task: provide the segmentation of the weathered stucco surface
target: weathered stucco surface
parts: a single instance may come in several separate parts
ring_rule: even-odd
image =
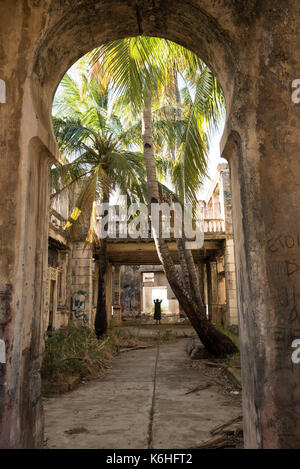
[[[40,325],[47,260],[47,235],[48,165],[56,150],[50,122],[52,98],[60,79],[69,66],[84,53],[105,41],[138,34],[160,36],[176,41],[198,53],[215,72],[224,90],[227,104],[227,122],[223,139],[224,155],[228,158],[231,168],[237,272],[244,388],[245,440],[248,448],[300,447],[300,398],[299,375],[300,365],[291,361],[293,339],[300,336],[300,253],[299,180],[300,168],[299,149],[300,104],[291,101],[292,81],[300,77],[300,56],[299,41],[300,3],[296,0],[152,0],[42,0],[3,0],[0,4],[0,78],[6,83],[6,103],[0,104],[0,165],[0,336],[6,346],[6,363],[0,365],[0,448],[40,447],[43,438],[39,372],[41,352]]]

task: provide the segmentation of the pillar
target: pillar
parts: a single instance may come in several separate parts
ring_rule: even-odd
[[[209,318],[211,322],[215,324],[217,320],[218,314],[218,282],[217,267],[217,263],[214,259],[214,261],[208,261],[206,265],[207,265],[207,278],[208,300]]]
[[[113,307],[113,324],[116,325],[120,325],[122,321],[121,315],[120,294],[120,266],[116,264],[114,268],[114,286]]]
[[[152,312],[152,308],[153,304],[152,299],[152,287],[144,287],[143,290],[143,313],[147,315],[147,316],[151,316]]]
[[[232,237],[226,239],[225,245],[224,264],[225,270],[226,292],[226,325],[230,326],[233,325],[238,325],[238,311],[237,302],[236,279],[235,263],[234,250],[234,241]]]
[[[40,371],[43,346],[44,316],[47,286],[48,244],[48,173],[51,160],[49,153],[40,140],[34,138],[24,144],[21,152],[16,144],[20,138],[15,116],[11,121],[1,107],[1,116],[3,124],[0,131],[0,141],[2,145],[0,155],[1,167],[6,169],[0,171],[0,185],[1,189],[0,206],[1,219],[0,226],[0,341],[3,346],[0,363],[0,449],[41,447],[43,442],[43,427]],[[10,90],[16,88],[16,83],[10,82]],[[15,142],[11,147],[4,142]],[[34,117],[27,115],[29,121]],[[5,111],[10,112],[6,106]]]
[[[105,295],[106,307],[107,321],[108,327],[110,327],[112,322],[112,267],[111,263],[108,263],[107,266],[105,276]]]
[[[224,325],[226,324],[226,286],[224,266],[224,257],[222,256],[217,258],[217,283],[218,288],[217,292],[218,300],[218,305],[217,322],[219,322]]]
[[[71,315],[73,321],[87,325],[92,329],[94,327],[92,315],[93,301],[93,274],[92,270],[93,262],[93,253],[91,248],[87,247],[83,241],[78,241],[73,244],[72,254],[70,259],[71,285],[70,293]]]

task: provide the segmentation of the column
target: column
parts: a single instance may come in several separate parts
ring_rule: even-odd
[[[215,260],[207,262],[207,282],[208,296],[208,300],[209,318],[211,322],[215,324],[217,320],[218,306],[218,285],[217,268],[217,264]]]
[[[226,239],[225,250],[225,270],[226,292],[226,325],[230,326],[233,325],[238,325],[238,311],[237,302],[236,279],[235,263],[234,252],[234,241],[232,237]]]
[[[70,292],[71,316],[73,320],[93,328],[94,326],[91,313],[92,309],[92,282],[93,278],[92,271],[92,266],[93,260],[92,249],[86,248],[84,242],[79,241],[73,244],[72,256],[70,260],[71,266],[71,290]]]
[[[107,266],[105,276],[105,295],[106,307],[107,321],[108,327],[110,327],[112,322],[112,267],[111,263],[108,263]]]
[[[218,307],[217,322],[220,322],[223,326],[226,322],[226,286],[224,266],[224,257],[222,256],[217,258],[217,289],[218,303]]]
[[[120,296],[120,265],[115,265],[114,272],[114,287],[113,308],[113,324],[116,325],[120,325],[122,321],[121,315]]]
[[[147,319],[149,319],[152,313],[152,308],[153,304],[152,299],[152,287],[144,287],[143,302],[143,312],[148,316]]]

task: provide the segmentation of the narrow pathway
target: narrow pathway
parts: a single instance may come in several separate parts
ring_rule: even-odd
[[[218,384],[211,374],[207,373],[205,365],[201,368],[195,368],[185,351],[188,339],[179,339],[175,342],[162,344],[159,347],[128,352],[117,358],[104,379],[89,382],[73,392],[53,398],[44,398],[45,418],[45,438],[47,448],[110,449],[139,449],[152,448],[157,449],[190,448],[210,438],[209,430],[241,414],[240,396],[225,392],[222,383]],[[199,385],[208,387],[202,391],[186,393]]]

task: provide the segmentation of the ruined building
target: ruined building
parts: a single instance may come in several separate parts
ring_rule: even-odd
[[[85,236],[73,243],[63,228],[67,221],[72,208],[69,192],[65,191],[56,198],[51,200],[49,227],[48,272],[44,330],[49,331],[67,325],[70,320],[79,321],[92,328],[94,324],[98,284],[97,279],[98,265],[97,256],[92,247],[84,243]],[[123,321],[138,320],[153,320],[153,301],[157,296],[163,299],[163,322],[179,322],[186,319],[184,312],[180,310],[178,300],[171,289],[158,259],[153,239],[142,240],[118,239],[108,240],[108,258],[109,264],[106,276],[107,311],[109,324],[119,324]],[[228,164],[220,164],[203,200],[204,212],[204,246],[195,252],[203,296],[207,309],[208,316],[213,323],[219,322],[227,326],[238,325],[231,205],[230,178]],[[137,241],[141,251],[140,256],[136,256]],[[173,249],[177,249],[173,240]]]
[[[79,321],[93,328],[96,303],[97,287],[95,261],[93,254],[93,247],[85,244],[85,236],[80,237],[75,241],[70,239],[67,232],[64,228],[71,212],[73,199],[70,200],[70,195],[68,191],[63,191],[58,197],[51,199],[49,223],[48,268],[44,320],[44,332],[53,330],[69,324],[70,320]]]
[[[233,237],[232,226],[230,177],[228,164],[220,164],[213,179],[206,192],[206,197],[203,202],[204,208],[204,225],[205,239],[203,248],[195,253],[203,295],[209,317],[213,323],[219,322],[228,326],[238,326],[238,319]],[[163,321],[179,321],[185,317],[184,313],[180,310],[178,302],[168,283],[162,267],[158,264],[142,265],[132,265],[122,266],[120,270],[120,298],[121,318],[128,321],[134,319],[146,320],[153,317],[153,301],[156,295],[163,299]],[[118,249],[115,243],[111,243],[110,253],[114,246]],[[157,260],[156,252],[153,252],[153,260]],[[134,261],[135,255],[131,255]]]

